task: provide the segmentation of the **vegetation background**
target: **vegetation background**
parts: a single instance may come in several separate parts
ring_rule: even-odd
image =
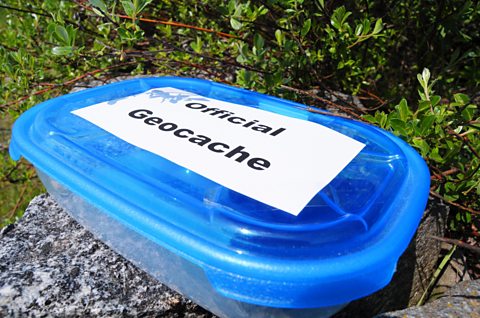
[[[25,110],[42,101],[63,94],[94,79],[104,81],[124,74],[201,76],[229,84],[305,103],[323,109],[334,109],[355,119],[377,125],[401,137],[418,150],[428,163],[432,177],[431,196],[439,198],[452,207],[447,239],[478,253],[480,202],[480,117],[478,105],[480,98],[480,5],[478,1],[430,0],[385,0],[341,1],[315,0],[212,1],[89,0],[52,0],[40,1],[0,0],[0,148],[2,159],[0,163],[0,227],[16,220],[34,195],[44,191],[32,168],[26,161],[13,162],[8,154],[11,123]],[[478,254],[470,254],[474,262],[473,270],[478,278]],[[358,107],[350,96],[355,96],[365,107]]]

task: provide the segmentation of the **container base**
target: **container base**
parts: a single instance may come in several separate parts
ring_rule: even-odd
[[[220,317],[253,317],[257,318],[268,317],[316,317],[320,318],[329,317],[344,308],[347,304],[327,307],[300,309],[276,308],[251,304],[224,297],[213,289],[202,268],[175,254],[163,247],[148,239],[109,216],[44,173],[37,169],[38,175],[49,192],[53,197],[72,217],[115,251],[164,284]]]

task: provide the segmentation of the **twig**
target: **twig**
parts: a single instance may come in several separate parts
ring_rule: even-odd
[[[334,91],[327,86],[321,81],[320,80],[319,84],[323,89],[336,98],[347,105],[352,109],[354,109],[363,114],[366,114],[367,112],[359,107],[353,103],[349,102],[346,98],[342,96],[337,92]],[[335,75],[335,73],[332,73],[332,74],[322,77],[323,80],[327,79]]]
[[[321,110],[316,108],[309,107],[308,106],[307,111],[314,113],[316,113],[329,116],[337,117],[346,119],[355,120],[348,116],[340,114],[333,113],[328,111]]]
[[[431,176],[431,179],[434,180],[440,180],[444,179],[449,175],[454,174],[460,171],[458,168],[455,167],[445,171],[441,171],[438,173]]]
[[[121,27],[120,26],[117,22],[111,19],[106,12],[105,13],[104,11],[97,7],[96,9],[103,14],[103,18],[104,17],[117,28]],[[93,10],[91,7],[81,4],[83,3],[77,3],[86,10],[90,11],[94,11]]]
[[[449,243],[469,250],[478,254],[480,254],[480,247],[474,246],[464,242],[460,240],[447,238],[430,235],[427,235],[428,239],[429,238],[443,242]]]
[[[284,85],[279,86],[284,89],[289,90],[301,95],[308,96],[314,99],[318,100],[335,108],[345,112],[349,114],[359,120],[364,122],[368,122],[350,109],[346,107],[339,105],[327,99],[320,97],[313,92],[300,89],[291,87]]]
[[[426,289],[424,291],[420,299],[417,304],[417,306],[420,306],[424,304],[427,299],[427,297],[435,285],[443,269],[450,261],[452,256],[456,249],[456,245],[454,245],[450,250],[447,255],[444,256],[440,264],[434,273],[430,282]]]
[[[140,50],[124,50],[125,55],[129,56],[140,57],[150,56],[154,56],[159,53],[170,53],[174,51],[173,49],[163,49],[161,50],[144,51]],[[114,54],[116,53],[111,53]]]
[[[138,18],[137,20],[150,23],[168,25],[177,27],[181,27],[191,29],[208,33],[212,33],[217,35],[221,37],[239,39],[240,37],[230,34],[200,27],[189,25],[182,23],[171,21],[158,20],[145,18]],[[124,19],[128,19],[132,20],[132,18],[128,16],[124,15],[119,15],[117,16]]]
[[[370,34],[368,35],[358,36],[358,39],[353,43],[346,48],[350,49],[357,45],[358,44],[359,44],[371,38],[372,37],[374,37],[375,36]]]
[[[11,184],[16,184],[23,183],[36,177],[34,173],[31,174],[33,175],[28,175],[28,174],[24,177],[16,179],[12,177],[13,172],[15,172],[22,164],[26,166],[25,168],[27,172],[34,172],[34,166],[27,162],[23,163],[24,162],[20,161],[16,163],[14,167],[7,172],[9,173],[4,174],[3,178],[2,178],[1,182],[7,182]]]
[[[15,167],[14,165],[6,174],[5,173],[2,179],[2,181],[9,181],[10,179],[10,177],[15,170],[17,170],[21,163],[20,161],[15,163]]]
[[[11,209],[9,213],[8,213],[6,218],[8,219],[12,218],[15,213],[19,207],[21,203],[26,190],[28,186],[28,183],[25,183],[23,186],[17,201],[16,202],[15,206]]]
[[[336,92],[327,87],[323,86],[328,92],[339,100],[348,105],[350,108],[358,110],[360,113],[365,114],[366,114],[366,111],[358,107],[354,104],[350,102]]]
[[[480,163],[473,171],[469,172],[469,175],[465,177],[465,180],[471,179],[480,169]]]
[[[75,78],[64,83],[63,86],[67,86],[72,84],[86,77],[94,75],[111,69],[125,66],[129,65],[138,64],[138,62],[137,61],[133,61],[131,62],[127,62],[115,65],[114,65],[104,68],[91,71],[84,74]]]
[[[26,95],[14,101],[0,105],[0,109],[2,108],[6,108],[14,104],[18,104],[26,100],[32,96],[42,95],[43,94],[54,89],[58,88],[60,86],[52,86],[35,92],[29,95]]]
[[[39,16],[42,16],[51,18],[51,16],[49,14],[43,13],[36,11],[19,8],[9,6],[1,4],[0,3],[0,8],[3,8],[9,10],[26,13],[33,14],[35,14]]]
[[[230,38],[234,38],[239,39],[240,37],[230,34],[210,29],[194,26],[182,23],[171,21],[160,20],[144,18],[137,18],[136,20],[144,22],[157,24],[168,25],[176,27],[181,27],[191,29],[208,33],[212,33],[217,35],[221,37]],[[124,19],[133,20],[133,18],[129,16],[125,15],[120,15],[118,14],[114,16]],[[80,6],[89,11],[93,11],[92,8],[79,3]],[[104,14],[108,19],[108,17],[104,12]]]
[[[374,107],[366,107],[364,106],[367,111],[368,112],[372,112],[382,108],[383,107],[387,104],[387,101]]]
[[[448,133],[454,136],[458,139],[462,141],[476,157],[480,159],[480,154],[475,150],[466,137],[463,137],[457,133],[449,126],[446,126],[449,128]]]
[[[53,16],[47,13],[43,13],[38,11],[24,9],[22,8],[13,7],[1,4],[0,3],[0,8],[3,8],[9,10],[26,13],[33,14],[51,19]],[[76,26],[86,32],[97,36],[101,36],[100,34],[92,30],[86,29],[79,23],[76,22],[68,19],[63,20],[68,23]],[[35,36],[33,39],[36,40]]]
[[[33,96],[41,95],[48,92],[53,90],[71,85],[76,82],[86,77],[110,70],[112,69],[139,63],[136,61],[133,62],[127,62],[115,65],[100,69],[98,69],[88,72],[77,77],[60,84],[53,84],[46,88],[32,93],[33,94],[26,95],[14,101],[9,102],[2,105],[0,105],[0,109],[8,107],[15,104],[19,104]]]
[[[196,68],[205,72],[210,75],[215,77],[223,83],[233,85],[233,83],[229,81],[222,79],[220,75],[215,73],[211,71],[207,68],[199,64],[183,61],[176,61],[177,63],[192,67]]]
[[[450,205],[454,206],[460,209],[471,213],[476,215],[480,215],[480,211],[476,210],[448,200],[441,195],[431,190],[430,192],[430,196],[431,195],[442,200],[446,203]]]
[[[368,95],[369,97],[358,96],[359,99],[371,99],[376,100],[379,104],[380,105],[373,108],[369,108],[369,110],[375,110],[381,107],[387,103],[389,101],[385,100],[384,100],[375,94],[370,92],[370,91],[363,89],[360,90],[360,91]]]
[[[178,51],[184,52],[193,56],[197,56],[205,59],[212,60],[219,63],[232,66],[234,67],[241,68],[255,72],[263,74],[272,74],[272,72],[269,72],[254,68],[247,65],[243,65],[239,63],[233,62],[218,58],[213,57],[206,55],[201,54],[185,49],[176,46],[170,43],[164,43],[167,45]]]

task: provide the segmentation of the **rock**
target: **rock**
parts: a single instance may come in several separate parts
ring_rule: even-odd
[[[336,91],[331,91],[326,90],[324,93],[325,98],[335,103],[339,103],[340,105],[345,104],[348,106],[362,110],[366,110],[365,106],[363,105],[361,101],[357,96],[351,95]]]
[[[126,316],[159,317],[212,317],[213,315],[155,280],[110,249],[74,220],[47,195],[40,195],[32,200],[23,217],[17,224],[8,226],[1,231],[0,238],[0,317],[79,316],[111,317]]]
[[[407,317],[424,318],[428,318],[432,317],[439,318],[452,318],[463,317],[480,318],[480,280],[476,280],[472,281],[464,281],[451,288],[444,296],[432,302],[420,307],[411,307],[407,309],[399,311],[386,313],[376,316],[376,318],[392,318],[396,317],[401,318]]]
[[[0,316],[15,316],[24,315],[34,317],[46,314],[50,316],[151,316],[174,317],[182,316],[203,317],[212,317],[213,315],[155,280],[109,248],[76,222],[47,194],[34,198],[19,223],[4,228],[0,235]],[[373,295],[353,302],[335,317],[371,317],[377,313],[406,308],[412,300],[417,300],[421,290],[419,286],[428,284],[428,279],[434,267],[440,247],[436,250],[437,241],[425,240],[425,234],[437,234],[444,226],[438,223],[445,218],[446,208],[438,202],[431,201],[417,236],[399,262],[397,272],[390,285]]]

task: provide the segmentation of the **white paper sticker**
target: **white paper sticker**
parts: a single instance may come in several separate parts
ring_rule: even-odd
[[[259,109],[209,98],[174,88],[167,87],[152,89],[143,93],[112,101],[104,102],[73,111],[75,115],[79,116],[127,142],[165,158],[237,192],[294,215],[298,215],[311,199],[335,177],[361,150],[365,145],[351,138],[316,123],[286,116]]]

